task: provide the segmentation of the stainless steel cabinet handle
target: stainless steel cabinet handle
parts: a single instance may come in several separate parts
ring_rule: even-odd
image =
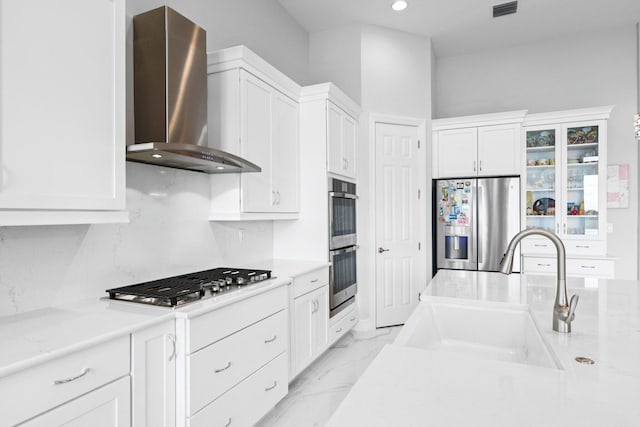
[[[277,335],[275,335],[270,339],[268,339],[263,342],[266,344],[273,342],[277,339]]]
[[[566,234],[567,232],[567,226],[565,222],[563,225],[563,233]]]
[[[172,334],[168,334],[167,337],[171,342],[172,344],[172,352],[168,360],[170,361],[174,359],[176,355],[176,349],[177,351],[176,344],[176,338]]]
[[[276,204],[279,205],[280,205],[281,196],[279,191],[276,192],[277,196],[277,200]]]
[[[356,320],[356,319],[355,315],[354,317],[352,317],[349,319],[351,323],[352,322]]]
[[[345,170],[348,170],[349,166],[349,160],[345,158]]]
[[[389,251],[389,249],[385,249],[381,247],[378,248],[378,253],[381,253]]]
[[[336,330],[336,333],[340,333],[342,330],[342,328],[340,328]]]
[[[550,264],[543,264],[539,263],[536,265],[543,267],[549,267],[552,265]]]
[[[319,279],[315,278],[317,279],[313,279],[309,282],[311,283],[315,283],[318,282]]]
[[[476,172],[476,162],[474,159],[473,164],[473,171]]]
[[[276,192],[274,191],[272,191],[272,205],[276,205]]]
[[[597,267],[593,266],[585,265],[581,265],[582,268],[594,269]]]
[[[576,245],[576,248],[590,248],[590,246],[588,245]]]
[[[225,367],[218,369],[217,369],[213,372],[218,373],[225,371],[231,367],[232,365],[233,364],[229,361]]]
[[[232,418],[230,416],[228,420],[228,421],[225,425],[225,427],[229,427],[230,426],[232,422]]]
[[[482,171],[482,160],[480,160],[479,163],[479,171]]]
[[[55,385],[59,385],[71,382],[81,378],[90,372],[91,368],[85,368],[79,375],[69,378],[60,380],[56,380],[52,383]]]
[[[273,389],[277,386],[277,381],[274,380],[274,382],[272,386],[265,388],[265,392],[268,391],[272,390]]]

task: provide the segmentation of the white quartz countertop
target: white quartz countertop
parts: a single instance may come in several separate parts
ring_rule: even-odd
[[[329,266],[327,262],[284,260],[267,260],[246,267],[272,270],[273,279],[255,284],[235,292],[199,301],[174,309],[99,298],[66,304],[14,315],[0,316],[0,340],[3,344],[0,354],[0,378],[21,370],[124,335],[179,317],[194,317],[290,283],[292,277],[323,267]]]
[[[502,361],[474,358],[464,354],[455,354],[402,346],[396,343],[386,346],[358,381],[329,422],[329,426],[524,426],[640,426],[640,299],[639,282],[633,281],[574,278],[568,278],[568,293],[581,295],[571,333],[562,335],[551,330],[552,311],[555,294],[555,276],[542,276],[441,270],[422,294],[423,304],[435,301],[474,303],[495,307],[528,306],[545,340],[562,365],[560,370]],[[595,360],[595,365],[582,365],[574,360],[579,355]]]

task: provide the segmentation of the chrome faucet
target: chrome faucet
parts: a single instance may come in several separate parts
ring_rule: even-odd
[[[543,236],[551,240],[555,247],[557,252],[557,280],[556,293],[553,312],[553,330],[562,333],[571,333],[571,324],[575,317],[575,310],[580,296],[574,294],[567,305],[566,276],[566,254],[564,245],[558,236],[553,233],[543,229],[537,228],[530,228],[520,232],[513,237],[508,246],[507,250],[500,263],[500,271],[504,274],[511,274],[513,267],[513,260],[516,247],[519,242],[524,238],[533,235],[538,235]]]

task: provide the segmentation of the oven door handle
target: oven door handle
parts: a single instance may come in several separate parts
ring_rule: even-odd
[[[329,192],[329,196],[333,197],[342,198],[353,199],[353,200],[357,199],[357,196],[354,194],[339,192]]]
[[[334,256],[355,251],[358,249],[359,249],[359,245],[355,245],[345,248],[333,250],[330,250],[330,255]]]

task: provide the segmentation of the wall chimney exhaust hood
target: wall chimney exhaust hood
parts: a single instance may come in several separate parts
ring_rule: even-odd
[[[127,146],[126,159],[131,161],[208,173],[260,172],[262,168],[237,156],[208,146],[207,113],[206,33],[202,28],[168,7],[164,6],[135,16],[133,20],[135,143]]]

